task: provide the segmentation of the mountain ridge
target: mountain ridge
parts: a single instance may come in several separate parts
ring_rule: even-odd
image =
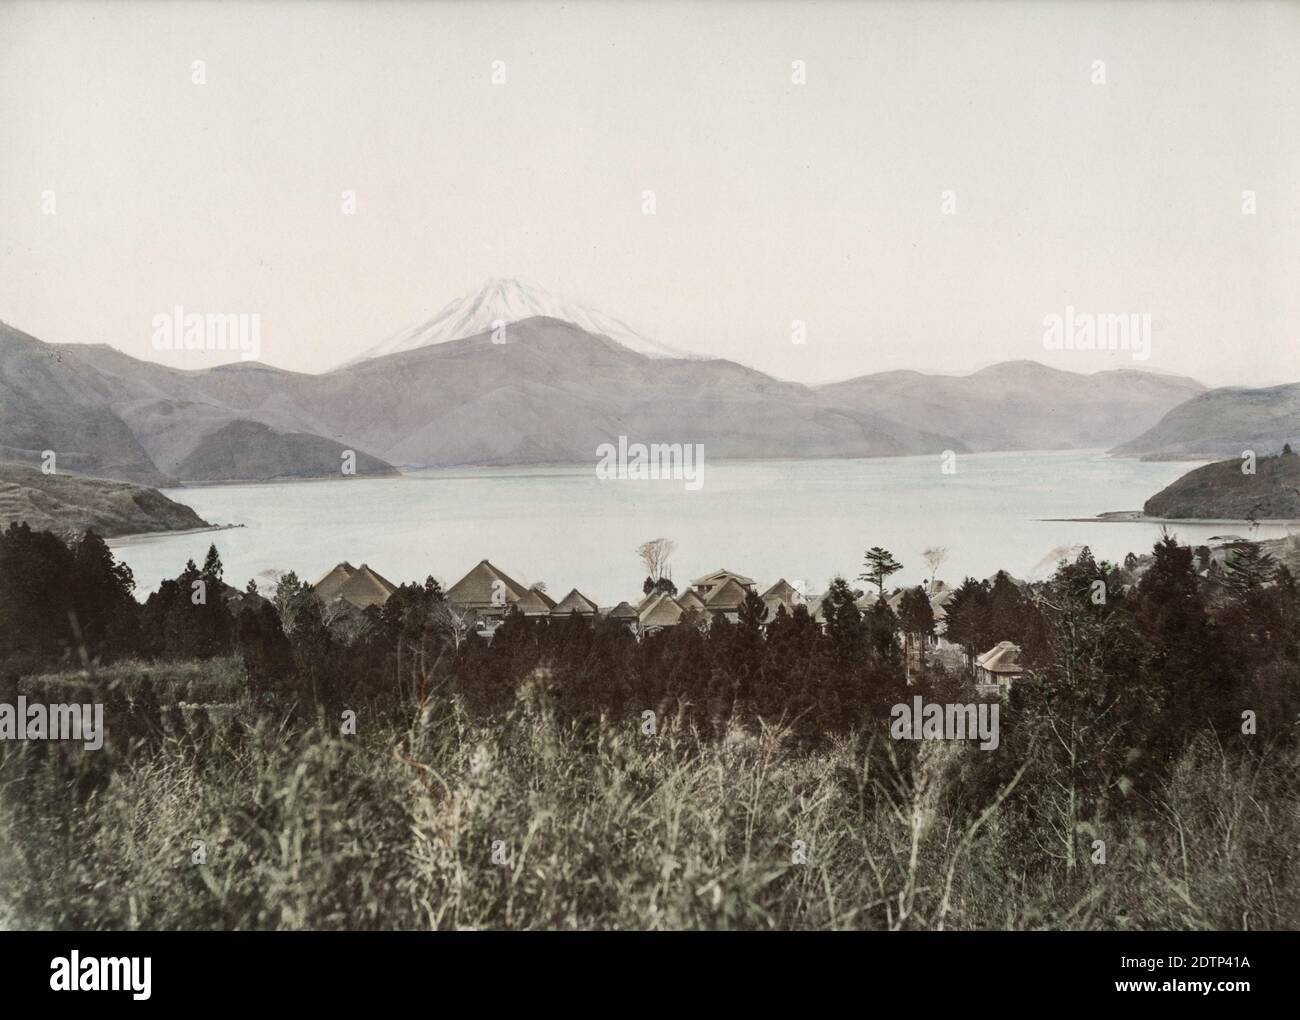
[[[1173,408],[1149,428],[1115,447],[1112,454],[1147,459],[1198,459],[1240,455],[1248,449],[1260,455],[1278,453],[1286,442],[1296,444],[1300,439],[1300,382],[1267,387],[1222,387],[1206,391],[1195,398]]]
[[[1187,394],[1204,390],[1193,380],[1123,369],[1083,376],[1028,361],[995,364],[965,376],[933,376],[904,369],[813,387],[783,380],[727,358],[678,358],[648,355],[554,316],[533,316],[509,327],[381,355],[321,374],[294,372],[251,360],[189,370],[137,359],[104,344],[48,344],[8,327],[0,328],[0,404],[13,393],[12,379],[32,376],[31,364],[42,366],[45,395],[61,406],[71,434],[80,415],[101,421],[112,448],[67,466],[88,473],[133,471],[139,480],[234,481],[233,452],[187,460],[206,439],[237,422],[261,424],[281,436],[312,436],[402,467],[590,462],[598,446],[624,435],[649,441],[703,442],[714,459],[871,457],[998,449],[1107,448],[1132,435],[1132,426],[1152,423]],[[37,437],[10,424],[0,428],[0,447],[17,447],[29,463]],[[56,395],[75,389],[81,402],[64,401]]]
[[[976,451],[1027,449],[1109,448],[1153,424],[1172,408],[1205,390],[1197,380],[1134,369],[1111,369],[1085,374],[1056,368],[1028,359],[993,364],[966,375],[932,375],[902,370],[869,374],[817,387],[817,391],[833,401],[855,407],[870,406],[886,417],[913,425],[924,423],[938,431],[959,435]]]

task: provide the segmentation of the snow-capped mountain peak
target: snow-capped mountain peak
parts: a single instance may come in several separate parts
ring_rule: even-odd
[[[518,279],[493,277],[489,279],[476,291],[451,302],[432,318],[373,347],[348,364],[476,335],[493,329],[498,322],[508,324],[536,316],[546,316],[568,321],[589,332],[605,336],[637,352],[658,357],[688,357],[686,353],[644,337],[620,320],[566,298],[555,296]]]

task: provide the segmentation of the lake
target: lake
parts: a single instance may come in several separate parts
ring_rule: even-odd
[[[1161,531],[1157,524],[1053,521],[1048,518],[1088,517],[1107,511],[1139,509],[1145,500],[1195,465],[1108,459],[1099,451],[974,453],[958,457],[955,473],[943,474],[939,456],[848,460],[707,462],[702,490],[686,491],[683,481],[600,480],[591,466],[425,470],[396,479],[347,479],[276,484],[226,485],[165,490],[210,522],[244,527],[207,533],[120,538],[109,543],[134,572],[140,598],[215,543],[225,564],[225,580],[242,588],[251,576],[265,586],[277,570],[291,570],[313,582],[340,560],[367,564],[395,583],[421,581],[430,573],[447,587],[484,557],[525,584],[542,581],[557,600],[575,586],[603,606],[640,597],[644,572],[634,549],[643,541],[664,535],[678,543],[671,565],[677,585],[723,566],[754,578],[762,590],[782,576],[819,593],[836,572],[855,578],[868,546],[885,546],[905,567],[890,584],[917,584],[930,573],[920,555],[927,546],[947,546],[949,558],[938,574],[951,583],[1005,569],[1021,579],[1048,575],[1059,557],[1087,544],[1098,558],[1119,560],[1128,552],[1148,552]],[[1213,535],[1245,532],[1245,525],[1178,525],[1170,527],[1184,542],[1199,543]],[[1260,526],[1255,538],[1280,537],[1283,526]]]

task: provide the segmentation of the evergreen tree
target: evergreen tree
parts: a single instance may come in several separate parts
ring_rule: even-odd
[[[222,582],[224,568],[219,554],[214,544],[211,543],[206,555],[201,573],[208,581]]]
[[[947,639],[962,646],[968,658],[972,660],[994,644],[989,637],[991,628],[989,619],[991,598],[988,583],[967,577],[945,606]]]
[[[926,639],[934,634],[935,620],[930,600],[922,589],[918,587],[905,591],[900,601],[898,617],[901,626],[910,643],[914,642],[918,650],[919,666],[923,673],[925,666],[925,655],[924,651]]]
[[[1238,599],[1244,599],[1273,581],[1277,566],[1277,560],[1256,542],[1243,542],[1234,546],[1228,562],[1225,583],[1230,592]]]
[[[864,564],[864,573],[859,575],[859,579],[877,585],[879,594],[883,597],[884,591],[884,584],[888,577],[902,569],[902,564],[896,561],[891,553],[880,547],[873,547],[865,553]]]

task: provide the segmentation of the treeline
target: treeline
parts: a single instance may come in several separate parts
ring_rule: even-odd
[[[1223,568],[1205,573],[1192,550],[1166,535],[1147,557],[1097,563],[1086,549],[1044,583],[1022,584],[1001,573],[989,581],[967,579],[946,605],[946,636],[973,657],[1005,639],[1019,644],[1027,672],[1001,706],[999,752],[926,756],[927,744],[887,740],[890,707],[919,695],[931,702],[980,699],[969,663],[949,671],[938,654],[906,660],[903,646],[921,647],[935,624],[929,601],[918,590],[897,601],[897,615],[882,598],[863,612],[858,589],[836,578],[822,603],[823,627],[801,606],[770,621],[758,596],[747,599],[735,623],[697,616],[638,641],[621,623],[580,618],[531,620],[509,615],[488,642],[433,581],[402,585],[383,606],[357,611],[320,603],[308,585],[289,573],[268,593],[227,586],[216,549],[138,603],[130,573],[93,534],[69,545],[52,536],[12,525],[0,538],[0,689],[12,692],[19,676],[62,671],[79,701],[95,695],[111,706],[110,730],[125,715],[127,742],[176,740],[201,752],[211,722],[298,719],[297,733],[338,732],[343,712],[355,713],[365,733],[410,733],[413,721],[453,733],[467,715],[486,727],[539,708],[575,746],[597,747],[614,732],[636,732],[652,711],[659,725],[709,741],[745,728],[777,727],[799,744],[834,748],[843,734],[872,748],[862,768],[907,776],[897,796],[928,801],[926,810],[970,824],[994,801],[1018,838],[1006,840],[1004,867],[1051,882],[1051,867],[1074,868],[1127,821],[1159,815],[1192,747],[1215,747],[1228,767],[1281,775],[1276,762],[1293,760],[1300,699],[1300,602],[1292,575],[1252,544],[1239,546]],[[174,664],[177,678],[203,659],[240,662],[242,669],[212,664],[233,685],[239,706],[197,706],[193,679],[179,695],[156,670],[129,681],[133,661]],[[948,778],[928,786],[935,768]]]
[[[751,595],[734,623],[697,616],[638,641],[623,624],[603,620],[506,618],[489,642],[445,598],[436,581],[401,585],[384,606],[356,612],[325,605],[291,572],[265,598],[251,581],[242,591],[226,584],[215,547],[201,566],[191,562],[141,604],[134,599],[132,574],[93,533],[70,545],[50,534],[13,524],[0,535],[0,671],[11,677],[131,659],[161,662],[236,656],[244,662],[249,698],[315,717],[362,709],[388,717],[453,696],[479,714],[508,709],[525,682],[546,687],[563,717],[579,722],[646,712],[684,714],[705,732],[718,732],[736,717],[784,723],[809,739],[884,719],[893,705],[917,693],[972,699],[970,670],[947,670],[933,657],[910,676],[902,647],[923,648],[935,625],[929,602],[919,590],[906,594],[896,615],[883,599],[864,612],[855,604],[862,592],[835,578],[822,604],[823,627],[801,606],[766,623],[763,601]],[[1192,550],[1166,535],[1142,561],[1130,556],[1123,566],[1095,561],[1087,549],[1046,582],[1023,586],[1001,572],[990,581],[966,580],[946,606],[946,637],[973,658],[1004,639],[1019,645],[1030,676],[1016,686],[1004,726],[1057,729],[1053,746],[1061,747],[1059,719],[1097,721],[1080,746],[1120,754],[1127,783],[1167,763],[1192,731],[1237,734],[1245,724],[1274,737],[1287,733],[1300,708],[1300,612],[1293,576],[1252,544],[1240,546],[1227,568],[1202,577]]]

